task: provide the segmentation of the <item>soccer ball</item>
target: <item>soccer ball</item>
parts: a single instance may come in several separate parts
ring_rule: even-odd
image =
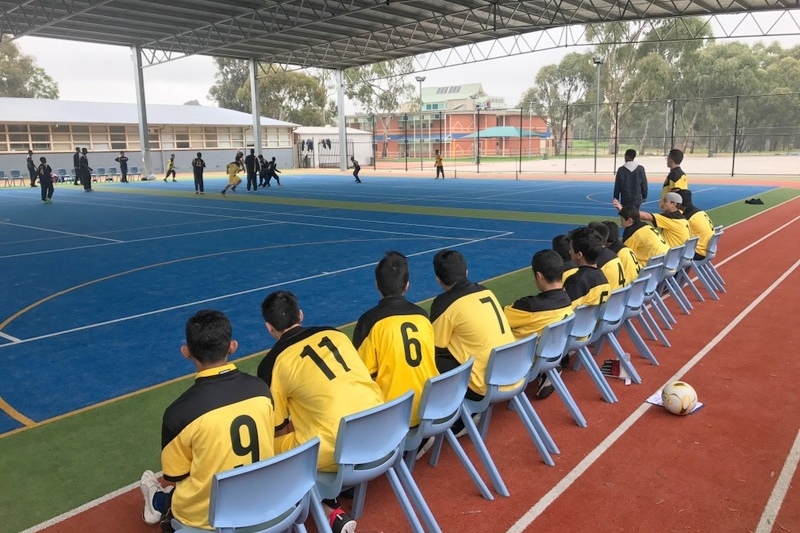
[[[676,381],[666,385],[662,391],[662,402],[665,408],[670,412],[677,415],[685,415],[691,413],[695,407],[698,400],[696,391],[689,384],[682,381]]]

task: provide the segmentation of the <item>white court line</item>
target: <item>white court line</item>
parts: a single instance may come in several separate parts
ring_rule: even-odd
[[[780,475],[775,485],[756,529],[754,533],[771,533],[775,524],[775,520],[778,514],[800,460],[800,430],[797,435],[786,459]]]
[[[547,493],[509,529],[506,533],[523,533],[527,527],[531,524],[554,502],[560,497],[620,438],[647,412],[651,405],[645,402],[616,428],[581,461],[557,484]],[[800,260],[798,260],[737,316],[699,352],[671,377],[658,390],[660,390],[669,383],[679,379],[695,366],[737,326],[769,295],[790,275],[800,266]]]
[[[31,229],[44,232],[50,232],[65,235],[96,239],[118,243],[125,242],[117,240],[103,237],[99,237],[87,234],[82,234],[51,229],[37,226],[32,226],[10,223],[11,222],[0,221],[0,224],[4,225],[24,228]]]
[[[198,305],[222,300],[278,287],[339,274],[377,265],[377,261],[371,262],[313,275],[275,283],[263,286],[177,305],[137,314],[78,327],[20,340],[9,344],[0,345],[0,349],[72,333],[123,322]],[[470,245],[489,240],[501,238],[513,234],[513,232],[506,232],[500,234],[450,245],[446,248],[452,248]],[[406,255],[412,257],[440,251],[445,248],[443,246]]]
[[[0,337],[4,338],[12,342],[18,343],[22,340],[10,335],[4,333],[0,331]]]

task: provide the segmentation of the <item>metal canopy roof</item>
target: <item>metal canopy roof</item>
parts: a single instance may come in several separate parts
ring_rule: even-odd
[[[152,63],[192,54],[234,58],[254,58],[264,62],[301,67],[348,68],[565,26],[590,23],[797,8],[796,0],[390,0],[30,0],[12,2],[0,0],[0,32],[20,37],[24,35],[128,46],[141,46]]]

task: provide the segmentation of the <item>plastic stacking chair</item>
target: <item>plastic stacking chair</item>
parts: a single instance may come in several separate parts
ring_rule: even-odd
[[[645,294],[650,277],[650,275],[640,276],[630,285],[630,292],[625,304],[625,313],[623,319],[623,327],[630,337],[640,356],[648,360],[655,366],[659,364],[655,356],[645,342],[634,326],[633,320],[641,317],[644,311],[645,305]]]
[[[131,181],[136,178],[141,179],[141,173],[138,167],[136,166],[131,166],[130,168],[129,166],[128,179],[131,180]]]
[[[567,408],[576,424],[580,427],[586,427],[586,420],[568,390],[560,375],[560,364],[563,357],[567,352],[571,329],[575,318],[574,313],[557,322],[552,323],[544,328],[535,349],[533,363],[529,377],[529,382],[534,380],[541,374],[546,374],[556,391]]]
[[[306,533],[304,524],[310,510],[319,530],[326,533],[332,533],[324,513],[315,485],[319,439],[315,438],[287,452],[263,461],[240,467],[215,475],[212,484],[209,512],[209,522],[217,533],[233,533],[239,531],[250,533],[281,533],[293,530],[298,533]],[[208,531],[187,526],[174,519],[171,523],[175,531],[183,533],[199,533]]]
[[[345,417],[340,421],[334,455],[337,466],[337,472],[317,472],[317,489],[323,499],[335,499],[344,487],[355,487],[351,516],[358,519],[363,513],[367,482],[385,474],[413,531],[419,533],[424,531],[412,505],[418,510],[430,533],[442,533],[402,458],[404,443],[407,434],[413,399],[413,392],[409,391],[401,397],[371,409]]]
[[[525,393],[533,361],[538,335],[534,334],[523,339],[493,349],[489,357],[485,378],[487,389],[486,395],[479,401],[465,399],[462,408],[462,421],[487,471],[498,494],[505,496],[510,495],[486,447],[484,440],[487,433],[494,405],[500,402],[509,401],[528,432],[544,462],[550,466],[555,465],[550,453],[560,453]],[[482,415],[477,428],[472,418],[473,413]]]
[[[12,169],[9,174],[9,178],[11,182],[12,187],[18,180],[20,184],[20,185],[24,185],[24,180],[22,176],[21,171],[17,169]]]
[[[665,255],[660,276],[661,286],[665,287],[676,301],[682,312],[688,315],[692,306],[681,290],[675,279],[679,269],[683,252],[683,246],[672,247]]]
[[[569,335],[569,340],[566,351],[576,351],[577,357],[573,367],[576,371],[583,365],[600,392],[604,400],[609,403],[614,403],[618,401],[613,391],[589,350],[588,346],[595,331],[605,304],[592,306],[582,305],[575,310],[573,325]]]
[[[65,182],[69,181],[69,176],[66,168],[59,168],[56,170],[56,174],[59,182]]]
[[[409,431],[405,441],[405,460],[410,472],[413,472],[418,448],[426,439],[434,437],[435,441],[430,457],[429,464],[433,466],[437,465],[443,442],[447,441],[485,499],[494,500],[493,496],[466,454],[452,430],[452,425],[460,418],[463,399],[467,391],[473,362],[471,357],[467,362],[443,374],[428,379],[422,392],[418,410],[420,423]]]
[[[676,284],[681,293],[685,295],[681,287],[683,283],[687,284],[694,294],[698,301],[703,302],[704,298],[688,274],[689,270],[693,265],[696,250],[699,237],[696,236],[691,238],[685,243],[679,266],[675,278]]]
[[[604,305],[602,314],[598,321],[598,326],[590,342],[597,345],[596,355],[599,355],[603,344],[606,340],[611,346],[621,365],[636,384],[641,384],[641,379],[616,338],[616,333],[623,325],[625,321],[626,305],[632,286],[628,285],[612,292]]]
[[[71,181],[75,182],[77,180],[77,176],[76,169],[71,167],[70,172]]]
[[[109,178],[105,168],[103,167],[98,167],[94,173],[93,172],[93,177],[94,177],[96,181],[102,182],[105,181],[109,181]]]
[[[663,313],[662,309],[658,307],[657,300],[660,301],[660,296],[658,293],[659,273],[662,265],[649,265],[639,272],[639,277],[647,277],[647,281],[644,292],[644,305],[642,309],[642,313],[638,319],[645,329],[652,341],[658,339],[665,347],[670,347],[671,345],[651,312],[651,308],[659,317],[667,329],[672,329],[671,323]]]
[[[720,292],[725,293],[727,292],[724,286],[725,282],[719,274],[711,261],[716,257],[719,239],[723,232],[722,226],[718,226],[714,228],[714,234],[708,243],[706,257],[701,260],[695,261],[693,266],[698,274],[699,278],[713,299],[717,299],[715,292]],[[700,276],[701,271],[705,276]]]
[[[108,177],[109,180],[114,181],[118,179],[119,179],[120,175],[116,167],[109,167],[107,171]]]
[[[0,170],[0,181],[4,182],[4,187],[6,187],[10,186],[10,179],[9,177],[4,170]]]

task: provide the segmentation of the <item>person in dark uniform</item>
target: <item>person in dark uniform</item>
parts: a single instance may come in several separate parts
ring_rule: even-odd
[[[259,155],[257,159],[257,165],[259,177],[259,187],[263,188],[268,187],[269,173],[269,163],[264,159],[263,155]]]
[[[28,154],[26,162],[27,164],[27,168],[29,172],[30,180],[30,187],[36,187],[37,171],[37,167],[34,161],[33,156],[33,151],[29,149]]]
[[[269,166],[267,182],[268,187],[270,179],[275,179],[276,183],[280,186],[281,185],[280,180],[278,174],[281,172],[277,169],[276,158],[272,157],[270,163],[269,161]]]
[[[81,149],[81,153],[79,163],[79,170],[78,175],[79,175],[84,188],[85,192],[92,192],[91,175],[92,170],[89,166],[88,161],[87,149],[85,147]]]
[[[195,194],[204,194],[204,181],[203,177],[204,169],[206,165],[202,157],[202,153],[197,151],[196,158],[192,160],[192,165],[194,178],[195,190]]]
[[[48,204],[52,204],[51,199],[54,191],[53,182],[52,168],[48,165],[45,157],[40,157],[40,164],[37,169],[37,174],[41,188],[41,198],[43,203]]]
[[[73,165],[75,176],[74,185],[78,185],[81,184],[80,167],[81,150],[78,146],[75,149],[75,154],[73,154]]]
[[[121,182],[128,183],[127,177],[128,167],[128,159],[125,155],[124,151],[120,151],[120,155],[114,160],[119,163],[120,167],[121,178]]]
[[[247,190],[251,192],[251,184],[252,186],[252,191],[257,192],[258,187],[256,179],[256,163],[257,159],[255,155],[255,150],[250,148],[250,153],[245,157],[244,161],[247,178]]]
[[[361,169],[361,168],[357,160],[356,161],[352,155],[351,158],[351,162],[354,169],[353,171],[353,175],[355,178],[355,182],[357,183],[361,183],[361,181],[359,177],[359,173]]]

